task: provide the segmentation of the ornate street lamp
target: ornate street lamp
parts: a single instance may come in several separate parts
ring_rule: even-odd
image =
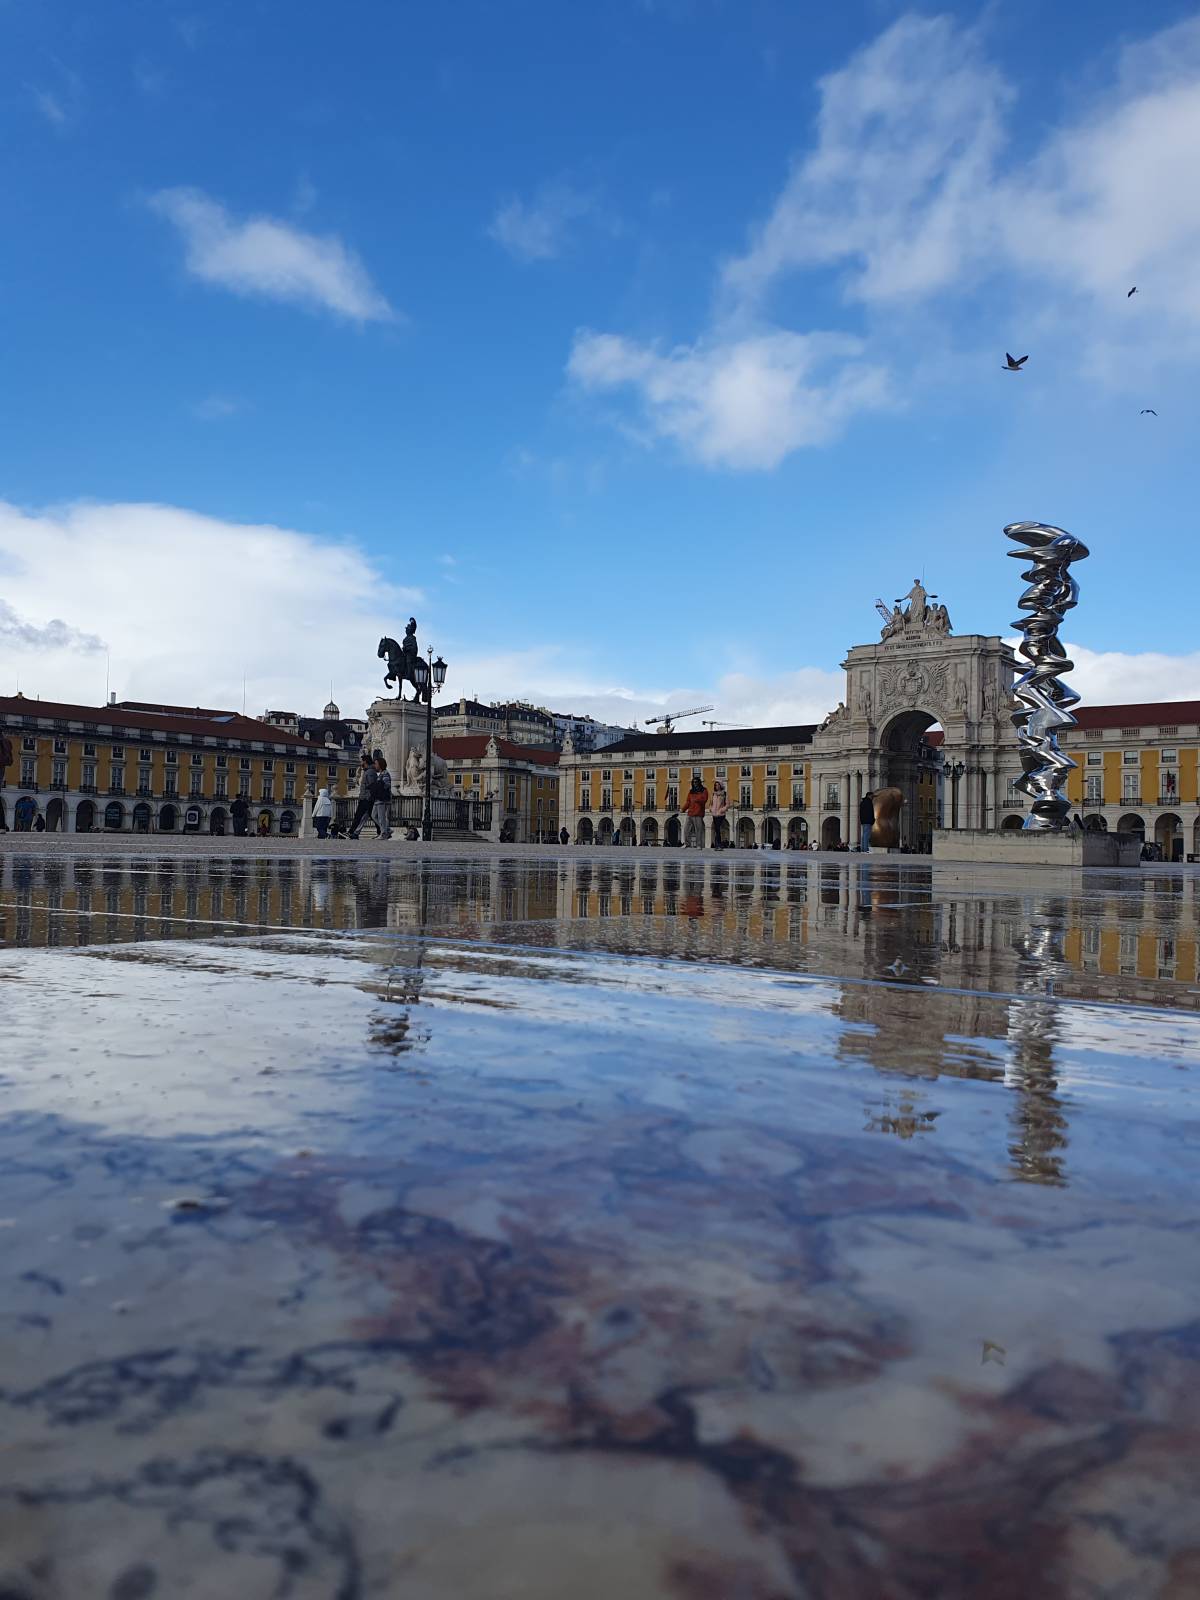
[[[948,768],[948,775],[952,782],[952,829],[958,830],[958,788],[959,782],[965,771],[965,766],[961,761],[957,761]]]
[[[414,682],[418,697],[426,703],[426,738],[424,795],[421,833],[423,841],[430,842],[433,836],[432,815],[432,707],[433,697],[444,685],[448,666],[440,655],[434,660],[431,652],[429,659],[416,655],[411,663]]]

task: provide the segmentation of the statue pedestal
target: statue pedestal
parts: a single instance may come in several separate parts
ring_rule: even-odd
[[[374,702],[368,710],[366,744],[372,755],[378,750],[384,755],[392,780],[394,794],[402,794],[410,750],[415,749],[423,763],[426,737],[426,708],[419,703],[383,698]]]

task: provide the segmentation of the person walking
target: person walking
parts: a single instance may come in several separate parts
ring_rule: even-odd
[[[693,775],[689,791],[685,798],[683,810],[685,815],[684,848],[703,848],[704,838],[704,827],[703,820],[709,797],[708,792],[699,776]]]
[[[246,798],[239,794],[231,804],[230,811],[235,836],[247,836],[249,807]]]
[[[392,787],[392,780],[382,753],[377,753],[374,759],[374,777],[372,789],[372,816],[381,839],[391,839],[391,832],[389,815]]]
[[[362,752],[359,775],[358,800],[354,817],[351,823],[348,835],[349,839],[357,839],[362,825],[371,815],[372,811],[375,774],[370,753],[365,748]]]
[[[867,791],[860,802],[859,811],[860,837],[860,848],[864,853],[870,850],[870,833],[875,821],[874,803],[871,791]]]
[[[333,811],[333,807],[328,788],[321,788],[318,792],[312,815],[316,834],[319,839],[325,840]]]
[[[709,809],[712,817],[712,848],[719,850],[726,847],[728,797],[724,782],[718,778],[714,780],[712,796]]]
[[[560,845],[565,846],[569,845],[570,841],[570,835],[568,830],[565,826],[560,830],[559,837],[559,841]]]

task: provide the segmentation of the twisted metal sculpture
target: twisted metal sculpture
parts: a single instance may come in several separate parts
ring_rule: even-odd
[[[1059,748],[1057,730],[1077,722],[1069,710],[1081,697],[1060,680],[1074,666],[1066,656],[1057,631],[1065,612],[1077,604],[1078,584],[1068,573],[1070,562],[1088,557],[1088,547],[1061,528],[1034,522],[1019,522],[1005,526],[1005,535],[1026,548],[1007,552],[1013,558],[1032,562],[1022,575],[1029,583],[1018,604],[1027,617],[1014,623],[1025,637],[1017,652],[1031,664],[1013,684],[1014,709],[1011,714],[1020,748],[1023,773],[1014,785],[1032,798],[1032,810],[1023,827],[1028,831],[1058,831],[1066,827],[1070,805],[1063,791],[1068,773],[1077,765]]]

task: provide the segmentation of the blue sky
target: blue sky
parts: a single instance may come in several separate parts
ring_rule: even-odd
[[[1092,546],[1072,637],[1092,700],[1200,694],[1195,631],[1197,466],[1195,390],[1200,339],[1200,12],[1180,4],[1037,6],[912,10],[881,3],[822,8],[777,0],[322,5],[121,0],[108,7],[0,0],[6,229],[0,271],[4,375],[0,422],[0,688],[99,699],[107,672],[120,693],[228,703],[313,709],[329,690],[356,708],[374,694],[379,633],[399,634],[410,607],[451,664],[448,693],[517,694],[610,715],[713,700],[729,719],[818,716],[838,698],[841,652],[874,636],[873,599],[903,593],[916,571],[949,603],[956,630],[1009,633],[1020,583],[999,531],[1019,517],[1059,522]],[[1001,372],[1005,349],[1031,357],[1019,378]]]

